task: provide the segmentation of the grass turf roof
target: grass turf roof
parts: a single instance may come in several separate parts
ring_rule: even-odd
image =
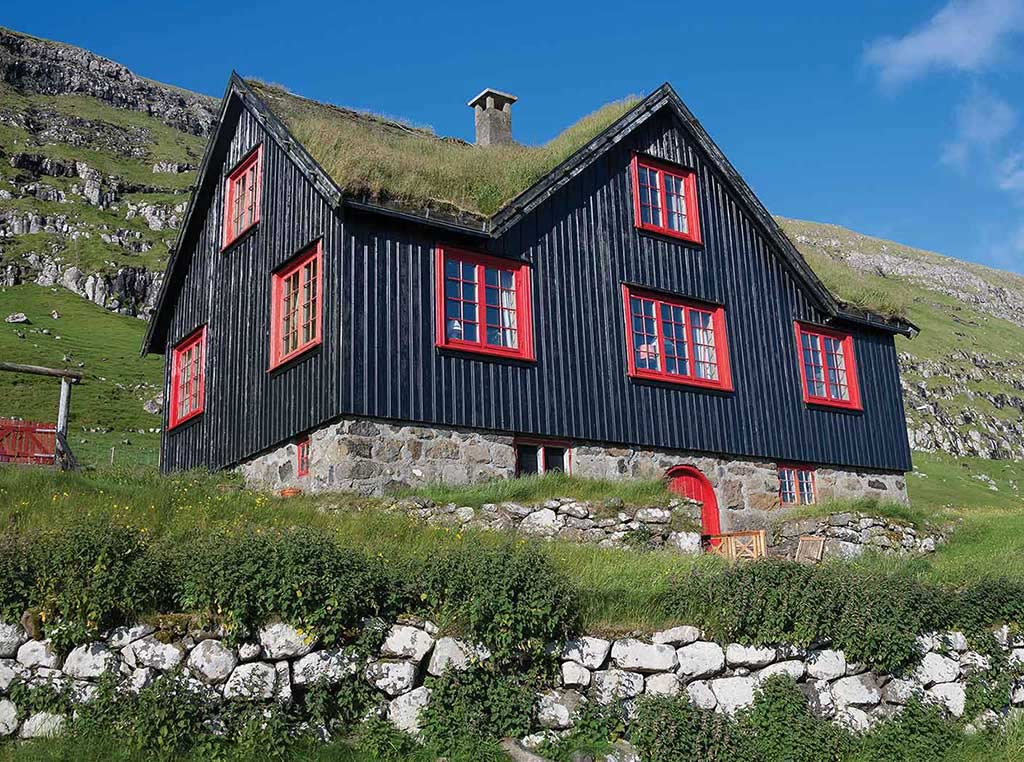
[[[454,211],[481,217],[490,216],[598,135],[640,101],[635,96],[607,104],[571,126],[549,142],[539,146],[494,146],[484,149],[457,139],[439,137],[429,129],[414,127],[401,122],[296,96],[277,86],[248,79],[247,83],[285,125],[345,194],[406,206]]]

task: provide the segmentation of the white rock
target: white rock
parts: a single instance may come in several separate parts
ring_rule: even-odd
[[[666,524],[670,522],[672,516],[671,511],[665,509],[652,507],[650,508],[642,508],[636,511],[635,520],[640,522],[647,523]]]
[[[1011,702],[1014,706],[1018,706],[1024,703],[1024,683],[1018,683],[1011,688]]]
[[[26,668],[14,659],[2,659],[0,662],[0,692],[6,692],[14,681],[19,678],[24,679],[27,675]]]
[[[591,679],[591,672],[578,663],[573,661],[564,661],[561,666],[561,670],[562,684],[566,687],[586,688],[590,685]]]
[[[526,533],[531,534],[545,536],[550,536],[556,533],[564,524],[564,519],[557,514],[553,510],[546,508],[542,508],[523,518],[519,525],[520,530]]]
[[[180,664],[184,656],[184,650],[181,645],[174,643],[168,644],[162,643],[150,635],[129,644],[122,649],[122,653],[128,661],[128,655],[129,651],[136,667],[151,667],[158,670],[167,671],[174,669]]]
[[[142,638],[155,632],[155,627],[143,624],[137,624],[130,626],[123,626],[113,629],[107,637],[107,642],[110,647],[114,649],[120,649],[132,642]]]
[[[967,651],[969,647],[965,633],[958,631],[951,631],[945,634],[945,642],[949,649],[961,653]]]
[[[151,685],[157,676],[156,670],[147,667],[133,669],[127,680],[127,689],[131,692],[138,693]]]
[[[213,684],[219,684],[225,682],[230,676],[238,664],[238,660],[233,650],[223,645],[220,641],[213,639],[204,639],[190,653],[186,663],[189,669],[206,683]]]
[[[802,661],[794,659],[778,662],[767,666],[757,672],[756,677],[760,683],[776,675],[787,675],[795,681],[802,679],[805,673],[805,666]]]
[[[807,672],[810,677],[817,679],[833,680],[845,676],[847,665],[844,652],[840,650],[825,649],[809,656],[807,662]]]
[[[989,658],[975,651],[968,651],[960,655],[960,664],[962,671],[971,672],[980,672],[990,670],[991,664]]]
[[[736,643],[732,643],[727,646],[726,653],[726,662],[733,667],[741,666],[752,668],[759,668],[772,663],[777,657],[776,649],[769,647],[760,647],[746,646]]]
[[[1009,661],[1010,665],[1017,665],[1024,664],[1024,648],[1013,648],[1009,655]]]
[[[841,678],[832,684],[832,690],[837,705],[842,708],[859,705],[864,706],[874,706],[878,704],[881,698],[878,682],[874,675],[870,673],[863,674]]]
[[[940,648],[941,644],[939,634],[934,632],[929,632],[917,636],[916,641],[918,648],[922,655]]]
[[[291,670],[289,662],[283,660],[274,663],[275,675],[275,682],[274,699],[280,703],[285,704],[290,704],[292,699],[292,691]]]
[[[63,671],[71,677],[81,679],[96,679],[108,672],[115,670],[119,661],[116,655],[105,643],[95,642],[87,645],[82,645],[75,648],[70,652],[64,664]]]
[[[416,737],[420,737],[419,716],[421,711],[429,702],[431,690],[424,685],[392,700],[388,706],[387,715],[389,720],[395,727]]]
[[[604,639],[592,637],[580,637],[567,642],[561,654],[561,659],[574,661],[591,670],[599,669],[603,666],[611,648],[611,642]]]
[[[359,657],[339,650],[322,650],[313,652],[296,661],[293,666],[293,680],[296,685],[302,686],[315,684],[321,682],[327,685],[335,685],[359,671]]]
[[[0,699],[0,737],[6,737],[14,734],[18,727],[18,721],[17,708],[15,704],[9,700],[5,699]]]
[[[671,628],[663,631],[657,632],[653,635],[652,640],[655,644],[665,644],[672,645],[677,647],[687,645],[696,641],[701,637],[701,631],[695,627],[685,625]]]
[[[592,677],[593,695],[596,701],[601,704],[609,704],[617,700],[633,698],[641,694],[644,688],[644,678],[642,674],[615,669],[609,669],[595,672]]]
[[[675,696],[679,694],[681,689],[681,684],[679,678],[673,673],[660,673],[647,676],[645,683],[645,692],[647,695],[666,696]]]
[[[716,697],[710,686],[709,682],[705,680],[697,680],[686,686],[686,691],[690,701],[696,706],[703,709],[711,710],[716,708],[718,702]]]
[[[930,652],[925,655],[915,673],[915,677],[926,687],[936,684],[949,683],[955,681],[959,676],[959,662],[934,652]]]
[[[262,654],[262,648],[259,644],[253,643],[244,643],[239,645],[238,650],[238,657],[241,662],[249,662],[258,659]]]
[[[224,698],[231,699],[269,700],[274,697],[276,689],[277,673],[274,666],[265,662],[255,662],[241,665],[235,668],[224,687]]]
[[[676,652],[678,663],[678,674],[685,679],[701,678],[715,675],[722,671],[725,665],[725,655],[722,649],[718,644],[704,641],[699,641],[679,648]]]
[[[19,736],[24,739],[37,738],[48,738],[56,736],[62,732],[65,722],[64,716],[45,712],[39,712],[28,717],[23,724]]]
[[[845,726],[855,731],[862,732],[869,730],[871,725],[871,720],[869,715],[865,711],[854,706],[848,706],[841,710],[836,716],[836,721],[840,724]]]
[[[427,670],[430,675],[439,676],[449,667],[455,670],[464,670],[473,663],[485,661],[491,657],[490,651],[481,645],[472,645],[452,637],[442,637],[437,640],[430,658]]]
[[[377,661],[368,664],[365,670],[365,676],[368,682],[391,698],[409,691],[413,688],[416,674],[416,666],[410,662],[404,661]]]
[[[693,555],[702,553],[702,539],[700,533],[688,532],[671,532],[667,540],[667,546],[672,549],[685,554]]]
[[[828,719],[834,716],[836,707],[834,698],[829,681],[823,679],[817,680],[813,679],[804,684],[802,689],[808,700],[811,711],[817,716]]]
[[[961,717],[964,713],[966,701],[966,692],[964,686],[956,683],[944,683],[934,685],[926,691],[926,696],[944,705],[954,717]]]
[[[622,639],[614,642],[611,652],[612,662],[621,669],[640,672],[646,674],[650,673],[671,671],[677,667],[677,662],[675,649],[669,645],[659,644],[647,644],[635,639]]]
[[[434,646],[434,639],[421,629],[405,625],[397,624],[392,626],[381,649],[381,655],[385,657],[408,659],[418,663],[429,653]]]
[[[315,639],[310,637],[288,624],[281,622],[276,622],[264,626],[259,633],[259,638],[265,657],[275,660],[295,658],[307,655],[312,649],[315,644]]]
[[[61,666],[60,656],[52,646],[50,640],[30,640],[22,644],[17,650],[17,661],[27,668],[42,667],[56,669]]]
[[[570,690],[550,690],[539,695],[537,706],[537,720],[541,727],[547,729],[563,730],[572,727],[579,715],[580,708],[586,701],[578,692]]]
[[[906,705],[919,689],[916,683],[910,680],[899,678],[892,678],[886,684],[882,690],[882,696],[887,703],[898,705]]]
[[[631,743],[623,739],[619,739],[611,744],[611,748],[605,752],[602,758],[602,762],[643,762],[635,748]]]
[[[70,694],[71,701],[78,704],[82,704],[90,702],[98,693],[99,687],[95,684],[85,680],[75,680],[72,686]]]
[[[755,690],[757,683],[753,677],[727,677],[711,680],[710,687],[717,700],[719,708],[727,714],[733,714],[739,709],[747,707],[753,703]]]
[[[0,622],[0,658],[6,659],[15,657],[20,646],[28,640],[28,636],[23,628],[20,624]]]

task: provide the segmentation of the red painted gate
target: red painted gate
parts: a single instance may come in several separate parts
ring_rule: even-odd
[[[31,422],[0,418],[0,462],[47,465],[56,463],[56,426],[51,423]]]
[[[713,487],[705,476],[697,469],[691,466],[678,466],[668,470],[669,486],[670,491],[688,498],[702,504],[702,531],[705,536],[721,534],[719,509]]]

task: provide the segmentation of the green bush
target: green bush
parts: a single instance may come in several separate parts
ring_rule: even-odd
[[[491,742],[507,737],[520,737],[531,732],[534,692],[539,685],[535,676],[516,672],[504,673],[498,671],[493,663],[486,663],[463,671],[447,670],[443,676],[428,683],[432,689],[431,701],[420,714],[420,724],[427,743],[442,756],[451,757],[465,755],[468,745],[484,748]]]
[[[925,705],[914,699],[904,709],[902,713],[880,723],[861,739],[859,751],[853,757],[861,762],[887,762],[898,759],[907,762],[930,762],[950,758],[949,753],[963,741],[963,734],[959,724],[945,719],[940,708],[934,705]]]
[[[536,662],[544,656],[547,643],[565,638],[575,627],[577,614],[573,591],[563,576],[556,572],[547,556],[531,543],[509,541],[494,547],[462,546],[429,562],[419,582],[426,609],[460,629],[472,640],[481,642],[490,649],[496,662],[523,664]]]
[[[740,762],[746,758],[743,740],[735,723],[727,716],[695,707],[684,697],[645,697],[637,702],[637,713],[631,728],[631,739],[641,758],[650,762],[676,762],[684,759],[699,762]]]
[[[922,584],[907,574],[886,574],[843,564],[805,565],[769,560],[751,564],[735,564],[723,569],[694,568],[689,574],[674,581],[669,596],[670,607],[677,611],[679,620],[701,625],[717,640],[764,644],[787,642],[803,645],[827,641],[844,650],[849,660],[866,662],[883,671],[899,671],[919,659],[916,636],[932,630],[961,629],[977,639],[996,623],[1022,621],[1024,585],[1007,580],[991,580],[959,591]]]
[[[757,691],[754,704],[750,709],[740,715],[738,722],[741,734],[745,737],[751,759],[767,762],[826,762],[842,759],[852,745],[850,734],[832,723],[822,721],[811,713],[806,697],[789,677],[777,676],[766,681]]]

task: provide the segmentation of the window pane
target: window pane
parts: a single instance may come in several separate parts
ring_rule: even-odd
[[[665,359],[666,370],[669,374],[688,376],[690,372],[684,313],[683,309],[677,306],[663,303],[661,307],[661,327],[664,338],[666,361]]]
[[[683,178],[673,175],[665,174],[667,225],[669,229],[685,233],[689,230],[686,212],[686,204]]]
[[[823,337],[825,347],[827,368],[828,368],[829,397],[839,400],[849,400],[849,394],[843,342],[832,337]]]
[[[559,471],[565,472],[565,466],[566,452],[564,448],[556,447],[546,446],[543,448],[544,456],[544,472]]]
[[[638,190],[641,220],[644,224],[661,225],[661,197],[659,179],[659,172],[639,165],[638,170]]]
[[[702,379],[717,380],[719,375],[712,313],[703,311],[691,309],[689,315],[692,327],[695,361],[695,376]]]
[[[801,333],[801,342],[806,380],[806,390],[808,395],[812,397],[826,397],[823,361],[818,336],[806,333]]]
[[[796,472],[799,486],[800,503],[806,505],[815,503],[815,498],[813,476],[812,472],[808,470],[800,470]]]
[[[538,454],[538,447],[531,445],[516,445],[517,467],[517,475],[522,475],[537,474],[539,470]]]
[[[655,371],[660,369],[660,355],[654,317],[656,313],[656,305],[653,300],[631,297],[631,304],[634,328],[632,337],[635,368]]]
[[[794,470],[784,468],[779,470],[780,488],[780,499],[783,504],[794,504],[796,501],[796,487],[794,477]]]

